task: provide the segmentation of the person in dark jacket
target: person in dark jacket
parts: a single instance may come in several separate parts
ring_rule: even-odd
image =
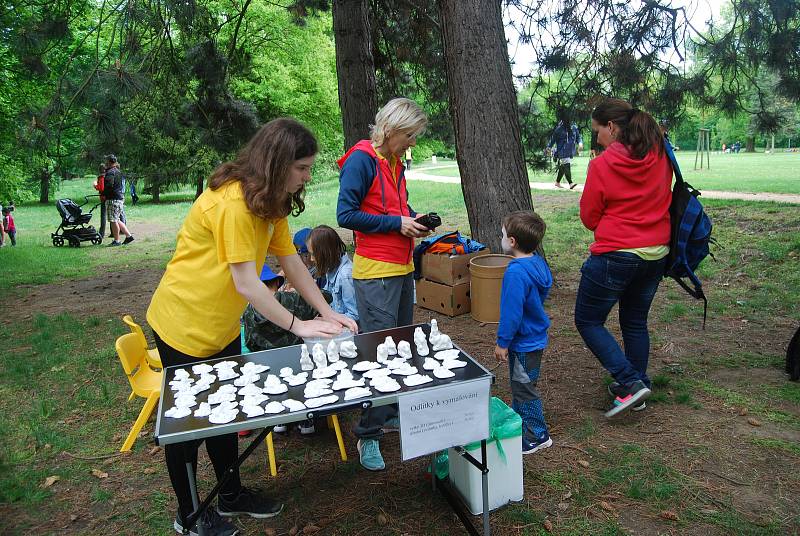
[[[106,214],[111,230],[113,241],[108,245],[111,247],[130,244],[134,239],[127,226],[122,220],[121,216],[123,212],[124,208],[125,179],[120,170],[118,161],[115,155],[111,154],[106,157],[106,171],[104,177],[104,184],[103,195],[106,200]],[[120,234],[124,234],[125,238],[123,242],[119,242]]]
[[[565,177],[572,190],[577,184],[572,182],[571,171],[571,160],[575,156],[578,149],[583,147],[583,143],[577,125],[571,122],[567,116],[563,115],[552,134],[548,146],[554,151],[554,155],[558,162],[558,168],[555,186],[561,188],[561,179]]]

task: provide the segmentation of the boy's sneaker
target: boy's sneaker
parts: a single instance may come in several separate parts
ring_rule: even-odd
[[[226,499],[223,495],[219,495],[217,511],[221,516],[228,517],[243,515],[247,515],[259,519],[270,518],[278,515],[283,510],[283,504],[258,491],[243,487],[235,499]]]
[[[618,389],[620,391],[615,398],[612,407],[605,414],[605,418],[611,418],[632,408],[638,406],[651,395],[651,390],[645,386],[641,380],[634,382],[628,389],[621,385]]]
[[[126,245],[134,241],[134,238],[131,234],[129,237],[128,235],[122,243],[124,245]]]
[[[570,190],[574,189],[577,185],[577,183],[571,183],[569,187]]]
[[[553,442],[549,435],[546,432],[543,436],[536,441],[531,442],[526,440],[523,434],[522,439],[522,454],[525,455],[534,453],[549,447],[553,445]]]
[[[301,435],[311,435],[315,433],[315,425],[313,420],[308,419],[296,425]]]
[[[554,182],[554,186],[557,188],[563,188],[563,187],[560,183],[556,182],[555,184]]]
[[[374,439],[366,439],[357,441],[357,448],[359,452],[361,465],[366,469],[372,471],[380,471],[385,469],[385,464],[379,448],[379,441]]]
[[[238,432],[238,437],[241,438],[249,437],[252,433],[252,431],[250,430],[242,430]]]
[[[400,430],[400,421],[398,417],[392,417],[383,424],[382,430],[384,433],[399,432]]]
[[[108,247],[112,247],[121,246],[122,244],[122,243],[116,240],[112,240],[112,242],[108,244]]]
[[[608,392],[611,397],[615,398],[619,395],[626,396],[623,394],[624,388],[617,382],[613,382],[608,385]],[[631,410],[635,412],[638,412],[646,409],[646,403],[641,401],[641,404],[632,407]]]
[[[202,525],[205,536],[233,536],[239,533],[239,529],[235,525],[224,519],[212,508],[208,508],[201,516],[199,521]],[[178,515],[175,520],[173,525],[176,532],[180,534],[184,534],[184,527]],[[197,523],[188,530],[189,536],[199,536],[197,524]]]
[[[277,425],[273,427],[273,431],[274,433],[283,434],[287,433],[288,430],[287,425],[283,424],[284,425]]]

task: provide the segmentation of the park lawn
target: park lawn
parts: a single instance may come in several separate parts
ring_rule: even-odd
[[[711,153],[711,169],[706,168],[694,170],[696,152],[680,151],[676,154],[685,180],[700,190],[704,189],[737,192],[759,192],[800,194],[800,153],[783,153],[767,154],[762,152],[731,154]],[[589,160],[588,156],[584,155],[573,159],[572,170],[573,181],[584,183]],[[458,167],[433,168],[427,164],[417,169],[423,169],[426,174],[445,176],[459,176]],[[529,170],[529,181],[534,182],[553,182],[555,177],[555,171],[537,171]]]
[[[794,499],[800,486],[800,385],[783,381],[781,352],[800,319],[800,223],[796,206],[728,201],[706,201],[720,246],[700,270],[710,302],[707,330],[701,330],[702,307],[669,281],[663,283],[651,316],[653,357],[651,373],[656,390],[643,415],[610,424],[601,417],[603,378],[570,323],[575,289],[591,236],[579,223],[576,199],[561,192],[533,192],[534,204],[548,224],[545,248],[556,282],[546,307],[554,322],[541,386],[556,448],[525,458],[526,501],[492,514],[494,533],[545,535],[544,520],[553,522],[555,534],[679,533],[684,534],[784,534],[800,531],[800,509]],[[106,296],[76,295],[59,310],[42,312],[29,294],[59,290],[77,278],[106,279],[145,269],[157,274],[127,308],[142,312],[174,245],[175,234],[190,204],[192,192],[176,192],[163,204],[142,203],[126,210],[137,241],[125,248],[83,247],[76,249],[52,247],[49,236],[60,220],[54,207],[18,206],[20,237],[18,248],[4,248],[4,290],[15,289],[14,304],[0,324],[0,336],[6,343],[0,364],[0,507],[6,514],[9,534],[46,533],[57,527],[80,534],[170,534],[173,502],[160,451],[153,448],[151,422],[129,456],[114,456],[143,402],[125,402],[130,391],[114,353],[113,340],[126,330],[118,318],[97,313],[86,314],[84,304],[114,300],[113,286]],[[348,435],[349,462],[335,461],[335,441],[326,433],[311,440],[279,439],[279,478],[266,477],[262,450],[243,467],[244,479],[288,499],[287,512],[265,526],[278,527],[279,535],[314,521],[329,534],[456,534],[460,530],[441,499],[420,491],[424,460],[399,465],[396,440],[388,439],[391,470],[375,475],[362,473]],[[418,210],[439,210],[447,228],[469,229],[459,185],[415,182],[410,185],[411,201]],[[470,353],[492,368],[493,326],[481,326],[464,316],[439,322]],[[291,220],[292,228],[323,223],[335,225],[336,180],[311,185],[304,214]],[[500,366],[494,394],[509,401],[507,373]],[[92,181],[66,183],[58,196],[76,196]],[[264,522],[241,521],[250,534],[263,532]],[[200,486],[209,490],[211,470],[201,470]],[[60,477],[55,484],[43,486],[50,476]]]

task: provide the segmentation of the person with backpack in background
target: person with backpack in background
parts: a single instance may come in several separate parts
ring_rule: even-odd
[[[566,179],[570,189],[575,188],[576,184],[572,182],[571,169],[571,164],[572,158],[576,156],[579,148],[583,149],[583,143],[577,125],[571,122],[567,114],[562,112],[560,120],[553,132],[547,147],[552,147],[554,156],[558,162],[558,166],[557,175],[555,181],[555,186],[561,188],[561,181],[562,177]]]
[[[113,239],[109,246],[111,247],[130,244],[134,239],[122,217],[124,209],[124,197],[125,179],[119,167],[118,161],[115,155],[111,154],[106,157],[106,170],[104,176],[104,185],[103,194],[106,199],[106,212]],[[120,234],[124,234],[126,238],[121,243],[119,240]]]
[[[670,216],[672,166],[665,152],[663,133],[653,117],[620,99],[606,99],[592,111],[592,128],[598,133],[598,142],[607,149],[590,161],[580,207],[580,218],[586,228],[594,232],[594,241],[590,247],[590,255],[582,267],[574,314],[576,327],[588,347],[615,380],[607,388],[614,399],[612,407],[604,414],[610,418],[631,409],[638,411],[644,409],[651,385],[647,372],[650,344],[647,322],[649,310],[665,270],[671,235]],[[618,303],[624,350],[605,326],[610,310]]]

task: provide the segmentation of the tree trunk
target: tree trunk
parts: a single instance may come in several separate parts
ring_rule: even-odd
[[[157,180],[151,184],[152,202],[155,203],[159,203],[160,201],[160,182],[161,181]]]
[[[514,210],[532,210],[532,200],[522,148],[516,99],[503,25],[500,0],[439,0],[440,18],[443,37],[450,104],[456,143],[457,159],[472,237],[487,245],[493,251],[500,252],[502,218]]]
[[[746,153],[751,153],[755,152],[755,138],[756,137],[752,136],[746,139],[746,143],[745,150]]]
[[[204,187],[204,179],[203,175],[199,175],[197,179],[196,188],[195,200],[203,193]]]
[[[376,85],[374,63],[372,52],[369,19],[369,9],[367,0],[334,0],[332,4],[333,24],[334,29],[339,102],[341,111],[346,150],[358,141],[369,137],[369,125],[373,123],[377,109]]]
[[[49,198],[50,182],[52,173],[46,168],[42,168],[40,176],[40,198],[39,200],[40,204],[49,204]]]

